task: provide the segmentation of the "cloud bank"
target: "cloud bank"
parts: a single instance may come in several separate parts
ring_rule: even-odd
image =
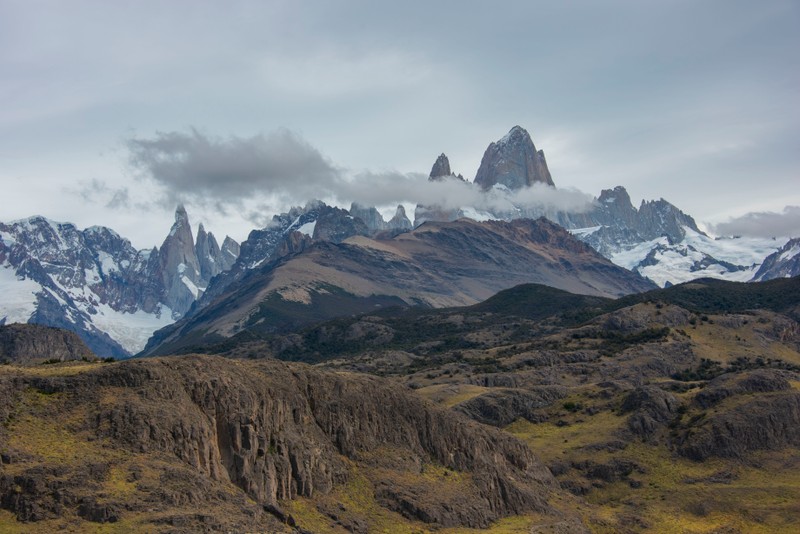
[[[336,166],[319,151],[297,134],[285,129],[248,138],[240,137],[216,138],[193,129],[188,132],[161,132],[149,139],[132,139],[127,142],[130,162],[139,177],[156,183],[164,192],[166,201],[173,203],[188,201],[214,206],[221,214],[232,205],[240,205],[247,200],[273,198],[279,202],[301,204],[315,198],[345,205],[354,201],[364,205],[381,206],[404,203],[436,205],[446,208],[470,207],[495,212],[512,210],[517,206],[551,212],[559,210],[577,212],[588,210],[593,201],[592,197],[577,190],[562,190],[540,185],[514,192],[483,192],[472,184],[458,180],[431,181],[422,173],[376,172],[367,171],[352,173]]]
[[[716,233],[723,235],[736,235],[767,238],[774,237],[800,237],[800,206],[786,206],[782,212],[751,212],[716,225],[713,228]]]

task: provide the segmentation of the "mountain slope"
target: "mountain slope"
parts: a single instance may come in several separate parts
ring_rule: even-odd
[[[544,219],[534,221],[522,219],[511,222],[490,221],[481,223],[464,219],[451,223],[427,223],[410,232],[383,239],[372,239],[357,235],[340,243],[319,242],[294,255],[279,259],[246,276],[231,291],[167,329],[156,333],[145,350],[145,354],[164,354],[183,347],[217,342],[241,332],[269,333],[336,316],[368,311],[378,305],[398,304],[440,307],[474,304],[518,283],[539,283],[587,295],[616,296],[650,289],[654,286],[630,272],[616,266],[554,224]]]

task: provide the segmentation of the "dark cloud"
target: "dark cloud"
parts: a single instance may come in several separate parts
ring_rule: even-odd
[[[211,199],[219,205],[238,202],[255,196],[282,195],[292,198],[308,198],[329,196],[331,187],[340,180],[340,173],[320,152],[294,133],[286,129],[247,138],[233,136],[226,138],[213,138],[193,129],[189,132],[159,132],[153,139],[132,139],[127,142],[132,166],[164,188],[171,202],[186,199],[202,202],[204,198]]]
[[[713,227],[715,232],[722,235],[736,235],[756,237],[800,237],[800,206],[786,206],[781,213],[773,212],[752,212],[717,225]]]

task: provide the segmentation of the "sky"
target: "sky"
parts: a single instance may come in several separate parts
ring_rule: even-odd
[[[800,2],[776,0],[568,1],[302,1],[81,1],[0,0],[0,222],[38,215],[83,226],[108,225],[140,248],[156,246],[166,237],[177,202],[185,204],[193,225],[201,222],[221,239],[226,233],[241,241],[252,228],[265,226],[272,215],[316,197],[346,206],[353,200],[388,206],[431,198],[469,200],[469,192],[444,190],[424,180],[439,153],[447,153],[453,171],[472,181],[487,145],[518,124],[529,131],[537,148],[543,150],[558,190],[549,200],[564,204],[599,195],[602,189],[625,185],[634,201],[666,198],[713,232],[751,235],[800,234]]]

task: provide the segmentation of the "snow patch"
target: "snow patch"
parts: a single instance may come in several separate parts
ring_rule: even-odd
[[[161,304],[155,313],[147,313],[141,309],[133,313],[128,313],[113,310],[110,306],[102,304],[97,306],[97,314],[91,316],[92,322],[97,328],[106,333],[126,350],[132,354],[135,354],[143,349],[153,332],[174,322],[171,309]]]
[[[668,282],[675,284],[703,277],[708,277],[743,282],[751,280],[763,259],[777,250],[783,243],[771,239],[753,238],[713,239],[684,226],[685,238],[679,243],[671,245],[665,236],[613,253],[609,259],[615,264],[640,273],[662,287]],[[710,263],[709,256],[715,260],[737,266],[740,269],[732,270],[719,263]],[[655,250],[651,259],[652,265],[640,265]]]
[[[4,265],[0,267],[0,294],[2,298],[0,302],[0,319],[5,319],[5,323],[26,323],[36,310],[36,293],[42,290],[42,286],[31,280],[18,278],[13,268]]]
[[[181,276],[181,280],[183,284],[187,287],[194,296],[195,300],[199,298],[202,293],[201,289],[196,286],[189,278],[185,276]]]
[[[460,210],[462,216],[479,222],[491,220],[496,219],[493,215],[487,212],[478,210],[472,207],[462,207]]]
[[[599,226],[590,227],[584,228],[579,228],[568,230],[571,234],[577,237],[583,237],[588,236],[594,233],[603,227],[601,225]]]
[[[101,250],[98,254],[98,260],[100,264],[102,274],[103,273],[108,274],[115,271],[120,271],[114,259],[111,255]]]
[[[781,262],[789,260],[800,254],[800,244],[794,244],[790,249],[782,253],[779,257],[779,261]]]
[[[312,238],[316,225],[317,221],[315,219],[314,221],[306,223],[295,230]]]

